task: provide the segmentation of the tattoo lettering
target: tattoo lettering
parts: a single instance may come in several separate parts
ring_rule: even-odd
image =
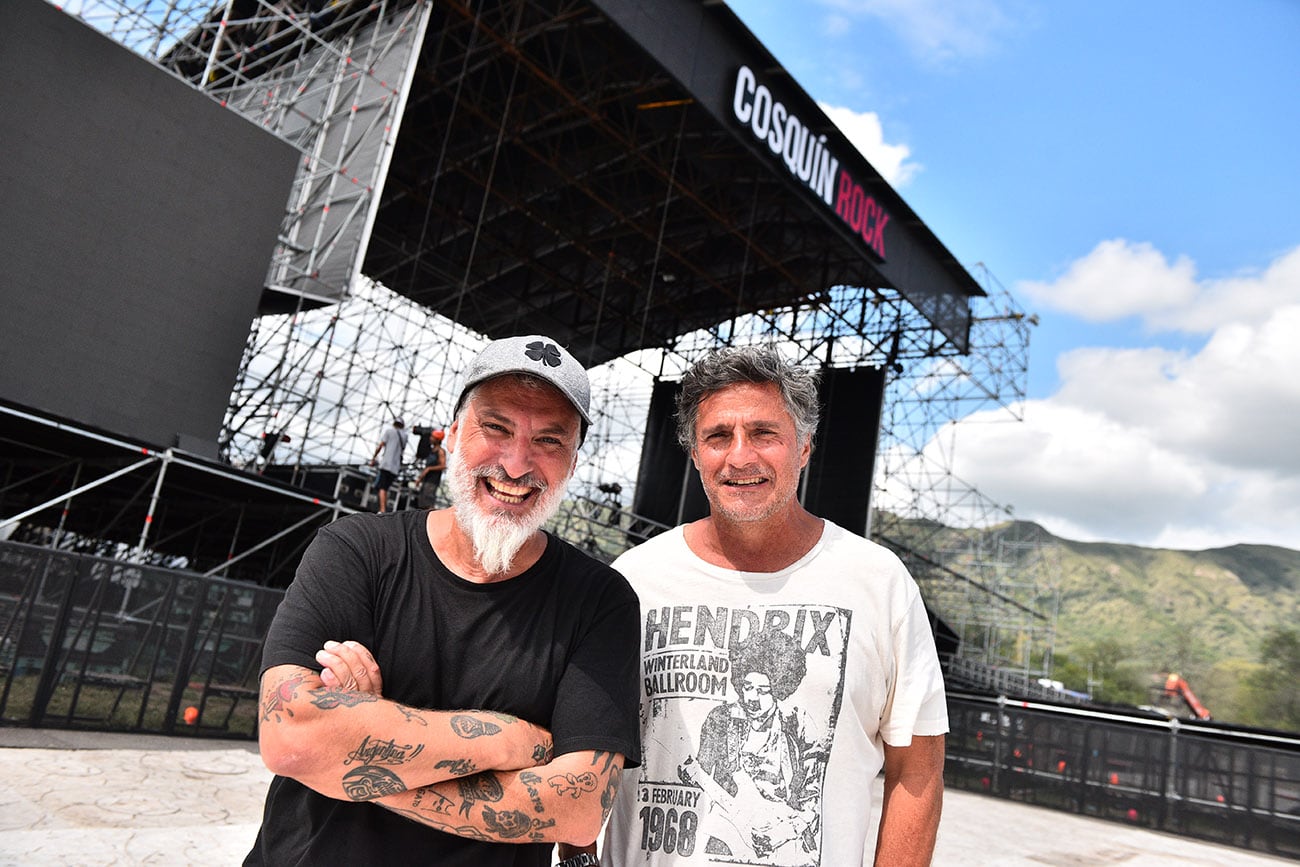
[[[542,778],[538,775],[530,771],[522,771],[519,776],[520,781],[524,784],[534,806],[535,812],[541,813],[546,811],[538,789],[537,784],[542,783]]]
[[[384,768],[372,766],[361,766],[345,774],[341,782],[348,797],[355,801],[365,801],[406,791],[406,787],[399,777]]]
[[[459,810],[461,815],[468,816],[473,804],[478,801],[489,802],[498,802],[504,797],[504,791],[499,781],[491,773],[486,773],[475,776],[458,780],[458,789],[463,801]]]
[[[311,691],[313,696],[312,703],[319,708],[326,710],[342,707],[353,707],[368,702],[378,701],[380,697],[372,694],[348,690],[325,688],[319,688]]]
[[[582,792],[591,792],[595,790],[598,784],[597,776],[589,771],[576,775],[567,773],[553,776],[547,782],[562,796],[567,794],[576,800]]]
[[[292,718],[294,714],[288,705],[296,696],[297,690],[305,679],[306,675],[297,675],[285,679],[273,686],[267,688],[263,697],[264,707],[262,721],[269,722],[274,714],[276,723],[283,722],[282,713]]]
[[[498,734],[502,731],[500,727],[472,716],[460,714],[452,717],[451,724],[453,731],[459,736],[466,739],[471,739],[486,735]]]
[[[407,722],[415,722],[427,727],[429,723],[418,710],[407,707],[399,703],[395,703],[395,707],[406,716]]]
[[[453,776],[460,777],[466,776],[477,772],[477,769],[469,759],[440,760],[435,766],[437,768],[447,768]]]
[[[397,745],[394,740],[371,740],[368,735],[355,750],[347,755],[344,762],[345,766],[354,762],[372,765],[398,765],[413,759],[423,751],[424,744],[415,745],[409,744]]]
[[[483,809],[484,820],[488,831],[499,836],[504,839],[515,839],[542,828],[554,826],[555,820],[544,821],[530,818],[522,811],[517,810],[497,812],[490,807],[485,805]]]

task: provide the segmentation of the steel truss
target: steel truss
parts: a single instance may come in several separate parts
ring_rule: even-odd
[[[792,359],[812,367],[888,366],[889,370],[873,495],[872,536],[903,556],[936,612],[962,637],[962,656],[992,667],[1044,676],[1050,674],[1055,615],[1056,566],[1034,526],[1011,520],[1011,512],[953,474],[951,446],[942,447],[951,424],[977,410],[1001,408],[1003,420],[1014,421],[1023,402],[1031,322],[986,272],[991,297],[981,300],[970,354],[958,356],[907,301],[889,292],[838,287],[802,304],[735,319],[679,338],[672,347],[631,354],[593,369],[593,422],[571,492],[581,513],[607,511],[601,523],[626,527],[637,518],[629,514],[652,387],[657,378],[675,379],[706,351],[723,344],[775,343]],[[273,460],[296,464],[364,464],[391,418],[402,417],[410,425],[441,427],[450,423],[461,375],[485,338],[368,281],[350,299],[332,308],[260,319],[240,392],[241,425],[289,437]],[[256,439],[231,459],[250,468],[263,465]],[[598,535],[604,554],[617,554],[624,538]]]
[[[241,468],[262,470],[268,465],[363,465],[392,418],[431,428],[449,425],[460,375],[485,338],[359,274],[357,249],[366,237],[344,226],[371,220],[428,13],[428,4],[229,0],[217,6],[201,0],[92,0],[67,9],[135,51],[164,66],[297,146],[304,155],[267,286],[291,301],[253,323],[222,435],[222,458]],[[786,304],[676,336],[666,346],[631,353],[593,369],[593,423],[562,523],[598,554],[615,554],[635,516],[628,515],[654,379],[675,378],[704,352],[720,344],[774,343],[809,367],[886,367],[887,389],[877,452],[871,534],[904,557],[934,610],[961,634],[963,657],[1027,675],[1050,673],[1054,620],[1055,568],[1028,527],[1009,520],[1010,511],[952,474],[950,424],[979,409],[1001,408],[1012,421],[1024,399],[1030,328],[1034,322],[982,266],[971,269],[989,296],[974,299],[969,352],[963,354],[893,288],[834,286]],[[628,319],[629,313],[602,294],[592,302],[611,323]],[[667,293],[677,270],[656,262],[654,272]],[[668,177],[669,192],[683,179]],[[588,347],[569,346],[581,358]]]
[[[265,306],[285,310],[334,302],[346,296],[356,276],[392,152],[428,18],[429,0],[361,3],[342,0],[231,0],[216,4],[191,0],[87,0],[64,7],[93,26],[296,147],[303,154],[267,276]]]

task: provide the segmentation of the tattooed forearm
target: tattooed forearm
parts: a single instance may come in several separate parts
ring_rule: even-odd
[[[497,725],[467,714],[456,714],[451,719],[450,723],[453,730],[460,737],[470,739],[499,733],[503,730]]]
[[[615,803],[620,782],[622,777],[621,773],[615,772],[610,775],[606,786],[601,795],[602,817],[602,824],[609,816]]]
[[[541,813],[545,812],[545,807],[539,792],[538,785],[543,782],[542,777],[530,771],[524,771],[520,773],[519,778],[524,785],[536,812]]]
[[[466,838],[482,841],[491,841],[491,839],[481,831],[471,826],[458,826],[449,821],[445,821],[421,809],[410,809],[384,804],[386,808],[397,814],[422,824]]]
[[[367,735],[358,747],[346,756],[344,764],[349,765],[355,762],[372,765],[399,765],[411,760],[423,752],[424,744],[398,744],[393,740],[372,739]]]
[[[395,707],[406,716],[407,722],[414,722],[427,727],[428,722],[419,710],[408,707],[399,703],[395,703]]]
[[[273,716],[276,723],[283,722],[282,713],[291,718],[294,714],[288,703],[296,698],[297,690],[307,677],[304,673],[286,678],[275,684],[268,685],[263,694],[263,709],[262,722],[270,722]]]
[[[614,764],[617,753],[601,751],[594,751],[591,764],[594,766],[599,763],[603,762],[601,773],[609,773]]]
[[[349,798],[355,801],[368,801],[373,799],[406,791],[407,787],[398,776],[385,768],[366,765],[355,768],[342,777],[342,787]]]
[[[379,701],[381,696],[350,690],[338,689],[324,687],[311,690],[312,702],[315,706],[323,710],[327,710],[342,707],[354,707],[364,703]]]
[[[415,791],[411,804],[412,810],[418,810],[445,815],[450,815],[455,803],[449,798],[443,795],[431,786],[425,786]]]
[[[485,805],[482,809],[485,831],[472,825],[459,825],[448,819],[448,811],[441,804],[429,805],[418,796],[409,808],[385,805],[391,811],[412,820],[465,838],[482,841],[514,841],[526,836],[535,842],[545,842],[545,837],[541,829],[555,827],[555,821],[531,818],[524,811],[515,810],[497,811]],[[446,800],[434,793],[435,798]]]
[[[541,839],[540,830],[555,825],[555,820],[543,820],[531,818],[521,810],[496,811],[484,804],[483,809],[484,822],[488,832],[506,840],[516,839],[530,833],[536,841]]]
[[[479,801],[488,802],[499,802],[504,796],[504,790],[499,780],[491,772],[458,780],[458,788],[462,801],[459,811],[461,815],[468,816],[474,803]]]
[[[446,768],[453,776],[460,777],[467,776],[477,772],[477,768],[469,759],[460,759],[450,760],[438,761],[435,767],[441,769]]]
[[[584,792],[592,792],[597,788],[598,779],[593,772],[585,772],[577,775],[569,773],[555,775],[549,778],[547,782],[560,796],[567,795],[576,799]]]

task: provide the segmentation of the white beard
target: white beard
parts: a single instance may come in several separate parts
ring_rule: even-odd
[[[458,525],[471,539],[477,561],[488,575],[507,574],[521,548],[558,510],[567,487],[568,477],[552,488],[528,476],[521,479],[511,479],[500,466],[470,468],[465,465],[458,450],[447,455],[447,471],[448,489]],[[482,478],[491,478],[515,484],[538,487],[532,509],[521,515],[492,511],[480,507],[477,497]]]

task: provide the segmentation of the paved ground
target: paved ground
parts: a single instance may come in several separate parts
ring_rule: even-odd
[[[239,865],[255,835],[268,776],[250,742],[0,728],[0,865]],[[1056,867],[1104,867],[1110,865],[1169,867],[1275,867],[1296,862],[961,791],[948,791],[935,859],[935,867],[984,867],[988,865],[1052,865]]]

